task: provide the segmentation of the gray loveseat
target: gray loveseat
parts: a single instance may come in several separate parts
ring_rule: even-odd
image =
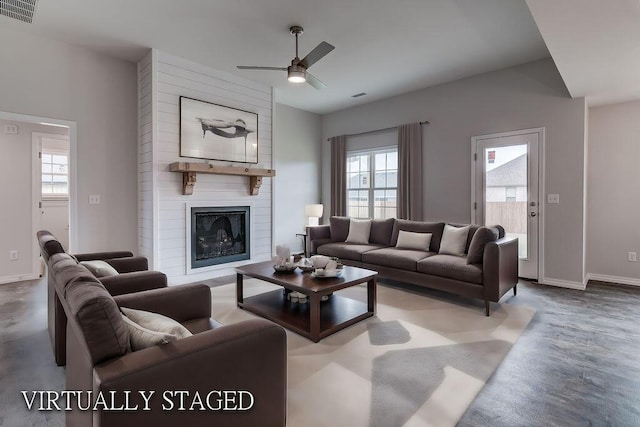
[[[467,297],[479,298],[485,301],[485,312],[488,317],[490,313],[490,302],[497,302],[508,290],[513,289],[515,296],[518,279],[518,239],[505,237],[504,229],[499,226],[491,227],[495,237],[481,245],[474,243],[475,255],[472,263],[467,263],[469,250],[474,236],[481,226],[471,225],[468,233],[464,256],[439,254],[445,222],[423,222],[394,219],[372,220],[368,243],[364,244],[345,242],[349,233],[350,217],[330,217],[330,224],[316,227],[309,227],[308,232],[312,253],[337,257],[345,264],[375,270],[383,277],[448,292]],[[396,247],[400,231],[432,234],[429,250],[402,249]]]

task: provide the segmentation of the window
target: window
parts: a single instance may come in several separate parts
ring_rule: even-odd
[[[68,165],[69,157],[67,153],[60,151],[47,151],[43,150],[41,154],[42,174],[42,194],[43,198],[68,197],[69,193],[68,176]]]
[[[506,195],[505,196],[505,200],[508,202],[514,202],[516,201],[517,191],[516,187],[505,187],[505,191]]]
[[[397,200],[397,168],[398,161],[397,148],[364,152],[347,153],[347,216],[361,218],[378,218],[383,219],[395,217],[397,212],[396,208]]]

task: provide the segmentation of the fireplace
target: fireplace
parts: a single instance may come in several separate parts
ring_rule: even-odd
[[[236,206],[234,207],[191,207],[191,268],[194,269],[237,261],[250,259],[250,206]]]

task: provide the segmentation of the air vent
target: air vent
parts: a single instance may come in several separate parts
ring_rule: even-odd
[[[0,15],[1,15],[27,23],[32,23],[35,10],[38,0],[0,0]]]
[[[352,98],[357,98],[363,96],[364,96],[368,93],[362,92],[354,95],[352,95]]]

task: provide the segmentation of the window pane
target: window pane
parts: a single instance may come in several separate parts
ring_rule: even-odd
[[[53,155],[52,157],[52,161],[53,163],[66,165],[67,163],[67,156],[63,155]]]
[[[387,153],[387,168],[390,169],[397,169],[398,167],[398,160],[397,151],[395,151]]]
[[[386,157],[387,157],[386,153],[378,153],[376,154],[375,155],[375,170],[377,171],[381,171],[386,169],[387,168],[387,164]]]
[[[43,181],[42,186],[42,194],[51,194],[52,192],[52,187],[50,183],[44,183]]]
[[[397,187],[397,172],[396,170],[392,170],[387,172],[387,178],[386,187],[393,188]]]
[[[360,174],[358,173],[348,173],[347,180],[347,187],[348,189],[355,188],[360,188]]]
[[[43,164],[44,163],[51,163],[52,159],[52,155],[43,153],[41,157],[42,157]]]
[[[66,183],[67,181],[67,176],[65,175],[52,175],[52,181],[55,183]]]
[[[347,171],[350,172],[357,172],[359,168],[359,158],[357,157],[349,157],[347,160]]]
[[[52,173],[52,165],[50,164],[43,163],[42,166],[42,173]]]
[[[55,194],[67,194],[68,192],[68,186],[66,182],[64,183],[54,183],[52,187],[52,193]]]
[[[68,168],[66,164],[53,164],[52,167],[54,172],[56,173],[67,174],[68,172]]]
[[[360,156],[360,170],[363,171],[368,171],[369,169],[369,156],[367,155],[364,155]]]
[[[374,187],[377,188],[384,187],[382,188],[387,187],[387,177],[386,173],[382,172],[376,172],[375,175],[375,183]]]
[[[48,183],[50,184],[53,180],[53,176],[51,175],[44,175],[43,173],[42,178],[42,183]]]

